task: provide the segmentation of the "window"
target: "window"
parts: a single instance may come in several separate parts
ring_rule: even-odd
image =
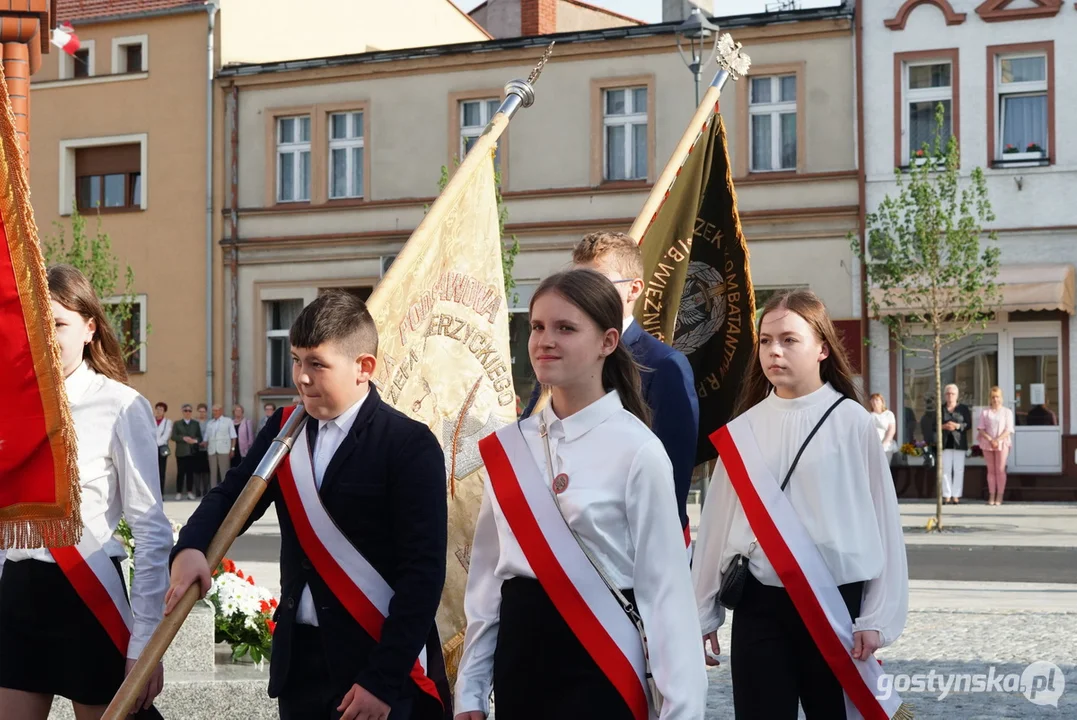
[[[904,82],[904,95],[902,164],[907,164],[922,151],[925,144],[933,150],[936,136],[936,107],[941,103],[944,111],[941,141],[945,145],[953,131],[953,64],[949,61],[927,61],[905,63]]]
[[[365,149],[363,112],[332,113],[328,116],[329,128],[329,169],[329,199],[354,198],[364,197],[364,155]]]
[[[987,406],[991,387],[999,384],[999,333],[984,333],[966,337],[943,347],[941,359],[941,378],[943,385],[955,383],[959,390],[959,402],[972,409]],[[909,346],[919,349],[915,352],[902,350],[903,406],[891,408],[899,419],[899,438],[903,442],[934,442],[933,434],[936,390],[930,336],[917,336],[909,339]],[[970,430],[969,439],[974,439]]]
[[[1048,92],[1047,59],[1045,54],[996,56],[996,103],[998,123],[996,159],[1006,160],[1010,156],[1025,156],[1031,153],[1038,157],[1046,157],[1050,150],[1048,143]]]
[[[112,74],[142,73],[147,71],[148,65],[148,35],[136,35],[138,36],[117,37],[112,40]]]
[[[140,209],[142,196],[141,147],[138,143],[122,145],[79,148],[75,152],[75,190],[77,203],[80,210],[91,211],[119,211]]]
[[[460,123],[460,136],[459,157],[463,158],[481,135],[487,125],[496,113],[502,102],[497,98],[460,101],[459,105]],[[495,154],[495,170],[500,170],[500,143]]]
[[[634,87],[630,88],[611,88],[603,90],[603,179],[608,181],[625,180],[646,180],[648,173],[648,87]]]
[[[751,172],[795,170],[797,166],[797,75],[790,74],[770,77],[751,77],[749,106],[750,126],[750,144]]]
[[[90,48],[83,48],[76,51],[71,57],[71,61],[73,65],[72,73],[72,77],[77,78],[92,77],[92,56]]]
[[[310,117],[306,116],[282,117],[277,119],[277,202],[310,201],[311,168]]]
[[[266,323],[266,386],[272,388],[293,388],[291,351],[289,339],[290,328],[304,306],[303,299],[265,301]]]
[[[146,337],[146,295],[107,298],[102,302],[111,323],[116,330],[125,359],[126,368],[129,373],[141,373],[146,371],[145,343]]]

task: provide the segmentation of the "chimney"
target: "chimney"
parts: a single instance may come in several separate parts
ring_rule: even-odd
[[[663,0],[662,5],[662,22],[681,22],[687,19],[694,7],[699,7],[705,16],[709,18],[714,15],[714,8],[715,4],[714,0]]]
[[[556,20],[558,0],[520,0],[521,18],[521,24],[520,35],[524,37],[551,34],[556,32],[557,21]]]

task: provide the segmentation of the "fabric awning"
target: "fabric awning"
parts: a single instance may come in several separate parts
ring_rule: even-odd
[[[996,281],[1002,296],[1001,310],[1005,312],[1026,311],[1061,310],[1071,315],[1075,313],[1075,270],[1073,265],[1067,264],[1001,265]],[[880,313],[888,315],[916,313],[915,307],[880,307]],[[871,295],[882,303],[881,290],[873,289]]]

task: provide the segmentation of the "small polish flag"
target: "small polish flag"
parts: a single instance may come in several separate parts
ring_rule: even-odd
[[[66,53],[73,56],[80,48],[80,42],[71,25],[63,25],[53,29],[51,43],[61,49]]]

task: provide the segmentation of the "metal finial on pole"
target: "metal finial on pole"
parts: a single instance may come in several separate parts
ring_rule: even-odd
[[[506,97],[498,110],[498,114],[503,114],[511,118],[520,107],[529,107],[534,103],[535,95],[533,86],[541,74],[544,67],[552,55],[553,48],[555,43],[551,42],[547,47],[543,55],[526,80],[515,79],[506,84],[505,89]],[[494,124],[492,119],[488,129]]]

